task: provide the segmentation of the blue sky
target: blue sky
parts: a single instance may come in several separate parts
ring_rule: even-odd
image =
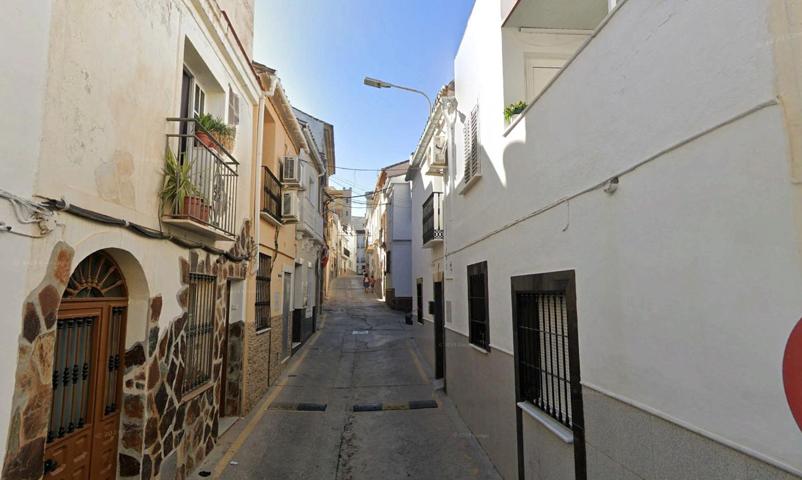
[[[433,100],[440,87],[453,78],[453,60],[474,0],[256,0],[254,59],[276,69],[293,105],[334,125],[337,167],[378,168],[406,159],[415,148],[427,116],[427,103],[421,96],[395,89],[377,89],[364,86],[361,79],[366,75],[424,90]],[[339,168],[331,184],[335,186],[354,185],[355,195],[373,187],[377,172],[354,172]]]

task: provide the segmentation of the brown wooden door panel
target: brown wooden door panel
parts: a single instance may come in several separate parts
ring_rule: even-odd
[[[48,447],[46,457],[55,463],[55,467],[51,472],[47,474],[46,478],[56,480],[79,478],[89,478],[91,439],[91,428],[85,427],[82,431],[77,432],[61,441],[56,442]]]
[[[63,302],[59,310],[60,329],[58,330],[54,376],[54,413],[49,430],[53,433],[45,451],[46,465],[50,470],[46,476],[47,480],[77,479],[112,479],[116,477],[122,379],[126,302],[122,300],[108,301],[77,300]]]

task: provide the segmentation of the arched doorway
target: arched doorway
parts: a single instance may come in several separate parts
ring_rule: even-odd
[[[128,302],[128,290],[121,270],[112,257],[104,251],[98,251],[84,259],[73,272],[64,291],[58,313],[55,353],[53,371],[53,394],[45,456],[45,471],[47,479],[115,479],[117,471],[117,458],[125,337]]]

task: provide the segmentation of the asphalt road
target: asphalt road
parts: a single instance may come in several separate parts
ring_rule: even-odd
[[[324,479],[328,480],[373,479],[499,479],[499,475],[448,399],[432,386],[432,368],[424,361],[403,316],[363,293],[359,276],[335,279],[333,299],[329,300],[319,330],[292,358],[282,377],[248,416],[238,421],[221,439],[218,445],[191,478],[204,478],[202,472],[222,479]],[[291,410],[299,403],[326,404],[325,412]],[[438,408],[405,409],[410,401],[437,401]],[[383,403],[385,410],[354,412],[354,405]]]

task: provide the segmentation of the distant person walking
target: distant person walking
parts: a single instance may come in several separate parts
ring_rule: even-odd
[[[367,293],[368,293],[370,286],[370,280],[366,272],[363,276],[363,284],[364,292]]]
[[[375,286],[375,278],[372,274],[370,277],[369,284],[370,282],[370,292],[372,293],[376,293],[374,292]]]

